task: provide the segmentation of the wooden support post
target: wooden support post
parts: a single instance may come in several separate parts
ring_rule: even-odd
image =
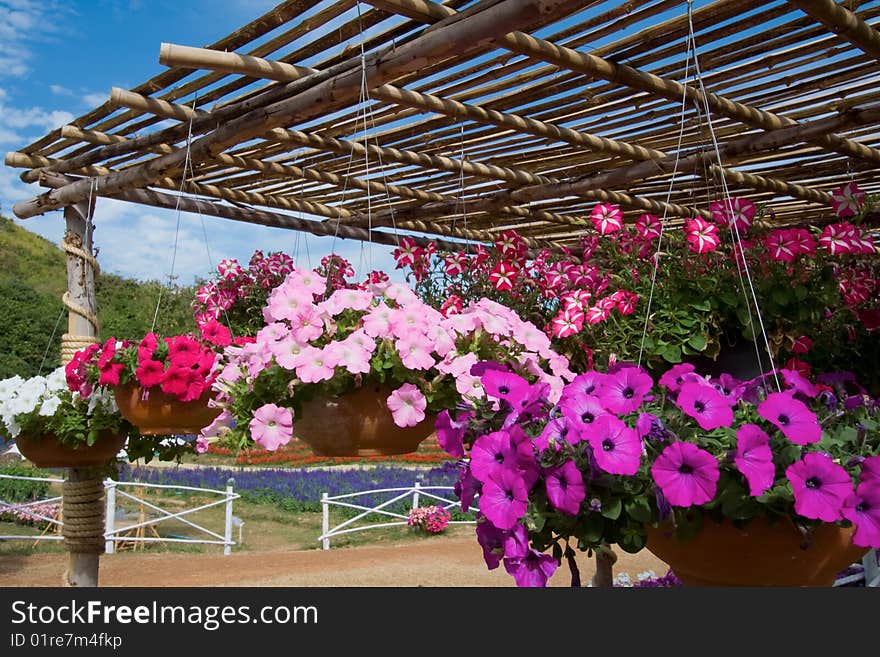
[[[68,552],[67,586],[78,587],[98,586],[99,555],[104,550],[103,483],[100,471],[90,468],[68,468],[63,494],[64,542]],[[62,300],[69,311],[68,332],[62,336],[62,363],[67,364],[77,350],[97,340],[98,329],[94,280],[96,269],[92,249],[92,233],[90,221],[90,209],[87,204],[82,203],[64,208],[66,231],[62,244],[67,256],[67,269],[68,289]]]

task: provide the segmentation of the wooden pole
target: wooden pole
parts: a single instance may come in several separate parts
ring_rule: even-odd
[[[464,55],[486,48],[501,34],[545,20],[547,15],[557,13],[561,17],[577,9],[580,3],[575,0],[503,0],[487,10],[479,11],[466,18],[426,32],[417,38],[380,57],[368,57],[364,64],[366,81],[370,87],[378,86],[422,68],[436,61]],[[212,133],[195,141],[189,150],[190,160],[195,166],[234,145],[256,138],[270,129],[308,120],[318,115],[334,111],[350,103],[360,93],[362,72],[355,70],[344,72],[316,85],[293,97],[252,111],[219,127]],[[112,194],[130,188],[146,186],[158,178],[175,175],[184,165],[184,151],[178,151],[97,179],[97,186],[104,194]],[[91,181],[79,181],[67,187],[51,191],[35,199],[16,204],[12,210],[20,218],[26,218],[81,201],[88,197]]]
[[[788,0],[789,4],[793,4],[840,36],[870,55],[880,60],[880,33],[854,13],[832,0]]]
[[[96,302],[94,281],[95,269],[86,254],[91,257],[92,251],[92,233],[90,219],[90,209],[85,203],[64,208],[66,231],[62,245],[67,254],[67,271],[68,289],[63,299],[68,311],[68,331],[62,338],[62,364],[68,363],[76,349],[97,340]],[[91,536],[83,536],[81,525],[72,540],[73,528],[65,526],[65,546],[68,550],[67,584],[72,587],[93,587],[98,585],[99,556],[104,547],[103,523],[96,520],[85,525],[91,528]],[[89,509],[103,518],[103,487],[100,472],[90,468],[68,468],[63,497],[64,519],[82,517],[81,513],[71,514],[71,507],[76,503],[78,510],[85,509],[88,518]],[[76,491],[79,498],[83,496],[82,490],[87,491],[85,504],[80,500],[71,498],[71,491]]]

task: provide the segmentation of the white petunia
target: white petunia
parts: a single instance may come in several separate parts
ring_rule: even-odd
[[[66,377],[65,367],[62,366],[50,373],[46,379],[46,384],[49,391],[54,392],[67,389],[68,387]]]
[[[40,407],[38,415],[43,416],[50,417],[54,415],[61,403],[60,397],[54,395],[45,399]]]

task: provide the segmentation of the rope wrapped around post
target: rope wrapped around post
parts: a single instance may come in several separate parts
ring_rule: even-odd
[[[65,549],[70,553],[102,554],[105,548],[104,531],[104,504],[103,499],[104,487],[103,482],[99,475],[95,477],[78,481],[66,480],[63,484],[63,506],[62,510],[63,524],[62,531]]]
[[[68,333],[64,333],[61,338],[61,362],[65,364],[71,361],[76,352],[81,350],[92,344],[98,343],[99,321],[96,315],[87,309],[71,300],[69,291],[65,291],[62,300],[63,305],[71,312],[87,320],[94,329],[94,335],[75,335]],[[100,270],[99,264],[94,256],[81,248],[81,238],[68,232],[63,239],[61,243],[62,248],[66,253],[79,258],[91,267],[96,277]]]

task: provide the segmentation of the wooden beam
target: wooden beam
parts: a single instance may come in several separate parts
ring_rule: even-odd
[[[201,48],[196,48],[163,42],[160,46],[159,63],[172,68],[206,69],[231,74],[239,74],[260,79],[268,79],[284,82],[288,82],[319,73],[317,69],[289,64],[241,54]]]
[[[854,13],[832,0],[788,0],[789,4],[793,4],[837,34],[876,59],[880,60],[880,33]]]
[[[352,101],[360,93],[362,76],[367,80],[370,87],[378,86],[425,67],[433,61],[462,56],[483,49],[500,35],[519,28],[539,23],[549,15],[557,14],[561,17],[577,9],[579,3],[575,0],[503,0],[486,9],[435,30],[429,30],[413,40],[380,57],[368,56],[364,63],[364,71],[346,71],[320,83],[291,98],[254,110],[218,127],[214,132],[195,141],[189,151],[190,161],[196,164],[212,158],[233,145],[247,141],[277,127],[311,119],[320,114],[334,111]],[[149,184],[161,177],[172,176],[181,170],[184,164],[183,151],[167,154],[131,168],[96,179],[98,188],[106,194]],[[92,183],[86,179],[46,193],[37,198],[16,204],[12,209],[19,218],[28,218],[81,201],[88,197]]]
[[[547,62],[561,67],[620,84],[679,102],[684,94],[689,98],[700,103],[707,102],[710,108],[722,115],[748,125],[766,130],[773,130],[797,123],[793,119],[743,104],[713,93],[704,94],[698,89],[589,54],[584,53],[515,31],[498,39],[500,45],[514,52]],[[441,13],[448,17],[456,14],[454,9],[426,0],[366,0],[371,4],[391,12],[393,6],[406,7],[409,16],[419,15],[422,22],[433,23]],[[868,161],[876,164],[880,163],[880,151],[851,140],[835,135],[814,136],[811,141],[829,150]],[[430,6],[430,11],[425,10],[424,6]]]

